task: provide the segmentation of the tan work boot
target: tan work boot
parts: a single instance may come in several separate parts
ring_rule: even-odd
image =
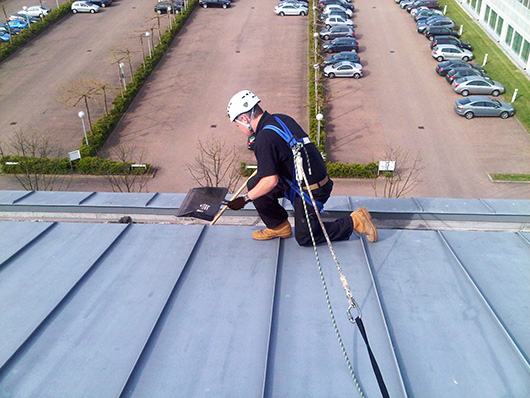
[[[367,238],[370,242],[376,242],[378,239],[378,235],[377,230],[373,223],[370,221],[371,217],[370,213],[366,209],[365,207],[361,207],[350,214],[353,221],[354,226],[354,230],[359,233],[365,234]]]
[[[291,226],[288,219],[278,226],[272,229],[266,228],[262,230],[258,230],[253,232],[253,239],[262,241],[263,240],[268,240],[273,239],[278,237],[283,238],[288,238],[292,236]]]

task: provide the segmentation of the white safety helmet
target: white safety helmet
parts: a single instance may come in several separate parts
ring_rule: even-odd
[[[242,90],[233,96],[230,100],[227,107],[227,113],[230,120],[232,123],[240,115],[251,110],[254,106],[260,102],[259,98],[249,90]]]

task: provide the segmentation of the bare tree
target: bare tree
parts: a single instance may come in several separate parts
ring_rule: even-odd
[[[111,50],[112,53],[115,59],[118,64],[124,60],[126,60],[129,67],[131,79],[134,73],[132,63],[132,53],[127,46],[125,49],[117,49]]]
[[[211,136],[205,143],[199,140],[197,148],[199,151],[199,155],[195,157],[195,162],[191,164],[185,164],[194,181],[200,186],[216,187],[223,186],[227,187],[230,193],[237,186],[241,176],[238,165],[235,148],[229,149],[224,141],[217,137]]]
[[[89,100],[92,100],[99,95],[101,90],[100,83],[97,79],[89,77],[83,77],[70,80],[59,88],[60,95],[59,102],[66,106],[76,107],[82,101],[85,107],[89,125],[89,129],[92,130],[92,125],[89,104]]]
[[[114,170],[104,176],[114,192],[140,192],[144,191],[149,180],[152,176],[153,170],[148,170],[144,163],[145,159],[145,150],[133,145],[120,144],[111,149],[110,154],[112,159],[121,162],[125,164],[121,170]]]
[[[68,186],[72,178],[62,179],[58,180],[58,176],[66,174],[58,159],[63,158],[65,153],[58,143],[43,134],[36,132],[29,132],[17,131],[7,144],[0,144],[0,155],[3,157],[15,156],[12,167],[16,167],[17,173],[13,175],[25,190],[53,190],[56,188],[60,189]]]
[[[399,146],[394,147],[390,146],[386,149],[385,159],[396,162],[394,171],[383,171],[378,178],[373,179],[373,187],[376,198],[377,196],[377,186],[378,180],[382,177],[384,181],[383,190],[383,196],[389,198],[398,198],[403,197],[410,192],[422,181],[420,177],[421,172],[424,168],[422,156],[419,152],[414,156]]]

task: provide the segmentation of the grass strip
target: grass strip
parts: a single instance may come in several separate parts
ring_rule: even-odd
[[[440,0],[439,3],[442,11],[447,4],[447,10],[446,15],[454,20],[457,28],[463,24],[463,32],[462,39],[471,43],[474,49],[473,51],[476,63],[481,64],[488,53],[487,63],[485,67],[487,74],[494,80],[501,82],[507,90],[503,96],[504,100],[510,102],[515,89],[519,89],[516,101],[512,104],[516,111],[516,116],[528,132],[530,132],[530,83],[527,75],[517,66],[513,62],[475,20],[469,16],[456,0]]]
[[[490,174],[490,177],[495,181],[505,181],[524,182],[530,182],[530,174]]]

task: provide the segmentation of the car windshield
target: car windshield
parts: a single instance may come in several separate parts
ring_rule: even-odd
[[[471,101],[471,99],[467,98],[463,98],[456,101],[461,105],[466,105],[470,103]]]

